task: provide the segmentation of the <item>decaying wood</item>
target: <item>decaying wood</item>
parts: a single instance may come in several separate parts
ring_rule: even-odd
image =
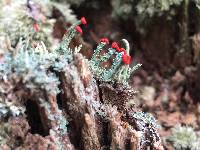
[[[74,130],[78,133],[79,133],[76,137],[77,139],[80,138],[80,142],[83,146],[83,149],[87,149],[89,150],[96,149],[100,149],[100,145],[97,137],[95,120],[94,115],[95,111],[93,109],[90,105],[91,101],[98,99],[95,91],[97,91],[95,86],[93,83],[92,75],[87,66],[85,60],[82,55],[78,54],[76,54],[74,63],[66,67],[66,71],[65,72],[61,74],[61,78],[63,85],[62,87],[64,91],[63,101],[64,109],[68,115],[72,118],[72,123],[74,126]],[[79,136],[78,138],[79,134],[81,134],[80,137]]]
[[[85,149],[90,150],[94,150],[94,149],[98,150],[100,149],[100,145],[96,132],[95,121],[91,118],[89,114],[86,113],[84,116],[85,116],[85,121],[83,125],[84,125],[82,129],[82,141]]]
[[[117,106],[119,111],[126,111],[128,102],[131,102],[129,101],[133,100],[135,92],[132,87],[128,86],[125,86],[121,84],[117,83],[113,85],[111,84],[106,83],[102,83],[100,86],[100,88],[102,92],[102,98],[103,102],[107,104],[111,104]]]
[[[110,129],[111,139],[111,149],[126,149],[135,150],[140,149],[140,143],[139,132],[138,132],[130,126],[130,124],[121,120],[121,113],[118,112],[116,108],[109,108],[108,106],[108,114],[110,119],[109,120]]]
[[[91,73],[86,59],[79,53],[73,55],[73,61],[66,66],[63,72],[58,73],[61,83],[60,87],[62,91],[60,98],[56,97],[56,95],[49,94],[44,90],[31,91],[24,88],[21,84],[19,80],[15,80],[20,83],[1,82],[1,87],[5,87],[4,89],[10,91],[6,99],[13,99],[19,105],[24,105],[29,101],[35,102],[38,109],[38,117],[40,118],[43,131],[46,135],[40,135],[36,133],[30,133],[31,125],[25,116],[20,121],[25,124],[20,126],[19,120],[15,128],[16,130],[19,125],[19,133],[18,137],[22,139],[17,146],[15,145],[16,137],[11,137],[11,142],[16,149],[57,150],[73,150],[77,149],[84,150],[105,150],[109,149],[116,150],[142,150],[146,148],[142,143],[142,131],[135,126],[134,122],[134,118],[126,118],[126,113],[130,110],[126,108],[126,103],[133,98],[134,92],[132,88],[119,85],[113,85],[101,83],[101,86],[99,86]],[[60,126],[63,116],[69,123],[67,126],[68,130],[67,132],[61,131],[64,130]],[[152,148],[156,150],[162,150],[162,145],[160,145],[160,141],[155,142]],[[5,144],[0,147],[5,149],[10,146]],[[19,85],[20,85],[17,89],[9,85]],[[58,107],[58,99],[60,102],[62,106]],[[13,128],[12,131],[17,132]],[[22,99],[20,102],[18,98]],[[22,130],[23,126],[25,130]]]

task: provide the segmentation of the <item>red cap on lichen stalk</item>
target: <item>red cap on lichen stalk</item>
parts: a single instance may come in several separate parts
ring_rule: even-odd
[[[81,24],[86,25],[87,23],[86,19],[84,18],[86,17],[81,17],[80,22],[81,20]]]
[[[122,56],[122,60],[124,64],[129,65],[131,62],[131,56],[126,54],[123,54]]]
[[[87,23],[86,19],[84,18],[86,17],[81,17],[81,19],[75,23],[69,28],[68,29],[68,30],[66,30],[65,34],[69,34],[68,33],[70,34],[70,32],[68,32],[73,30],[71,29],[75,29],[78,33],[83,34],[83,31],[81,27],[79,26],[82,25],[86,25]],[[75,36],[74,34],[73,37]],[[67,23],[66,25],[68,25]]]
[[[100,42],[105,42],[103,43],[109,44],[109,40],[106,38],[102,38],[101,37]]]
[[[113,42],[112,44],[112,48],[116,50],[117,52],[121,52],[120,49],[120,47],[119,47],[117,42]]]
[[[119,48],[118,44],[116,43],[118,42],[113,42],[112,44],[112,48],[115,49]]]
[[[83,34],[82,28],[80,26],[76,26],[75,28],[77,32],[80,32],[78,33]]]
[[[120,48],[119,51],[120,52],[124,52],[126,55],[126,50],[124,48]]]
[[[83,34],[82,28],[78,25],[82,24],[85,25],[87,24],[86,18],[85,20],[85,17],[82,17],[78,23],[76,23],[77,27],[76,25],[75,29],[78,33]]]

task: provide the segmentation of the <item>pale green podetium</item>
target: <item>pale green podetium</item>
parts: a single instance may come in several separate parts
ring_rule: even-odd
[[[132,73],[140,67],[143,65],[141,64],[137,63],[139,64],[137,64],[131,68],[129,64],[127,65],[123,65],[119,68],[114,77],[115,80],[120,83],[125,84],[127,85],[128,83],[128,81]],[[130,55],[130,47],[129,43],[126,39],[122,39],[123,44],[124,42],[125,48],[127,55]]]
[[[102,55],[101,56],[101,52],[106,44],[105,42],[100,42],[95,51],[90,61],[89,62],[90,67],[95,76],[101,81],[106,82],[115,82],[124,84],[128,84],[128,80],[130,77],[131,73],[137,69],[142,65],[140,64],[135,65],[132,69],[129,65],[124,65],[122,62],[122,58],[123,52],[118,52],[113,48],[109,48],[107,53]],[[102,62],[106,62],[114,55],[115,55],[112,65],[107,69],[103,67],[100,66]],[[124,39],[122,40],[125,45],[127,54],[129,54],[130,48],[129,44],[127,40]]]

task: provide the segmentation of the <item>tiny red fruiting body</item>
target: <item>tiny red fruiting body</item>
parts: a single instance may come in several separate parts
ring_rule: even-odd
[[[104,43],[109,44],[109,40],[106,38],[102,38],[101,37],[100,42],[106,42]]]
[[[116,49],[117,52],[121,52],[121,50],[118,46]]]
[[[86,25],[87,23],[86,19],[84,18],[86,17],[82,17],[81,20],[80,18],[81,24]]]
[[[125,52],[126,54],[126,50],[124,48],[120,48],[120,52]]]
[[[117,52],[121,52],[126,50],[124,49],[119,47],[117,43],[118,42],[113,42],[112,44],[112,48],[114,48]]]
[[[118,48],[119,50],[119,47],[117,43],[118,42],[113,42],[112,44],[112,48],[117,50]]]
[[[77,32],[80,32],[78,33],[83,34],[82,28],[80,26],[76,26],[75,28]]]
[[[123,54],[122,56],[122,60],[124,64],[129,65],[131,62],[131,56],[126,54]]]
[[[36,21],[33,25],[33,27],[35,31],[35,32],[39,32],[40,29],[38,23]]]
[[[109,40],[106,38],[105,37],[104,42],[107,44],[109,44]]]

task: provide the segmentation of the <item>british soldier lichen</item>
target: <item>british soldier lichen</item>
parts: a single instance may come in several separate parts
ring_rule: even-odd
[[[70,78],[73,82],[68,86],[74,90],[79,89],[75,92],[85,93],[84,92],[91,89],[86,89],[81,82],[76,82],[81,80],[76,62],[77,54],[81,48],[81,44],[73,49],[70,47],[70,43],[75,36],[83,33],[81,26],[87,24],[87,20],[83,17],[78,21],[74,23],[67,31],[57,49],[48,50],[43,42],[32,45],[29,39],[24,40],[20,40],[18,46],[14,48],[10,45],[4,46],[11,49],[3,49],[3,53],[0,57],[0,82],[0,98],[5,97],[5,101],[11,100],[7,97],[8,89],[11,90],[15,89],[15,86],[21,85],[25,91],[30,91],[38,94],[36,100],[38,104],[38,107],[42,108],[46,113],[47,117],[46,119],[50,122],[54,122],[49,130],[49,134],[53,137],[61,137],[67,134],[67,119],[57,105],[52,105],[48,98],[46,100],[47,95],[54,98],[56,102],[56,96],[62,89],[59,88],[60,82],[65,80],[58,78],[63,75]],[[130,47],[128,41],[124,39],[122,41],[125,47],[121,47],[117,42],[113,42],[106,52],[103,48],[111,42],[106,38],[102,38],[94,52],[91,59],[87,61],[80,55],[83,60],[88,63],[91,71],[96,78],[88,78],[93,80],[97,79],[103,82],[110,82],[105,84],[115,85],[112,83],[120,83],[119,85],[123,84],[123,87],[127,87],[128,81],[132,73],[142,65],[138,64],[132,67],[132,59],[130,55]],[[114,103],[109,104],[104,102],[102,103],[92,97],[88,98],[87,95],[80,96],[82,101],[85,101],[94,109],[94,114],[101,116],[104,120],[108,120],[118,113],[118,105],[113,107]],[[138,124],[145,128],[147,124],[151,124],[147,131],[154,132],[155,120],[150,116],[139,112],[132,115],[133,119],[136,119]],[[42,28],[36,21],[32,27],[35,33],[33,34],[38,34]],[[56,143],[60,149],[64,149],[62,138],[57,138]],[[124,93],[126,95],[132,96],[133,90],[129,90]],[[102,65],[103,62],[112,63],[107,67]],[[45,96],[39,95],[43,90]],[[121,88],[121,92],[123,90],[126,88]],[[14,91],[8,91],[12,93]],[[74,105],[70,105],[71,108]],[[88,66],[84,64],[85,67]],[[3,106],[3,110],[5,110]]]
[[[133,72],[141,66],[141,64],[139,64],[135,65],[132,69],[130,66],[131,62],[131,57],[129,53],[130,48],[129,45],[128,41],[124,39],[122,40],[125,45],[126,48],[120,48],[118,44],[115,42],[113,42],[111,47],[109,48],[107,53],[103,54],[101,54],[105,45],[109,43],[107,39],[103,38],[104,39],[101,39],[90,61],[89,62],[91,69],[94,74],[99,80],[107,82],[111,81],[112,82],[116,82],[124,84],[127,84],[130,76]],[[110,61],[109,60],[113,55],[114,57],[111,66],[107,69],[103,66],[102,68],[101,63],[106,62]]]

